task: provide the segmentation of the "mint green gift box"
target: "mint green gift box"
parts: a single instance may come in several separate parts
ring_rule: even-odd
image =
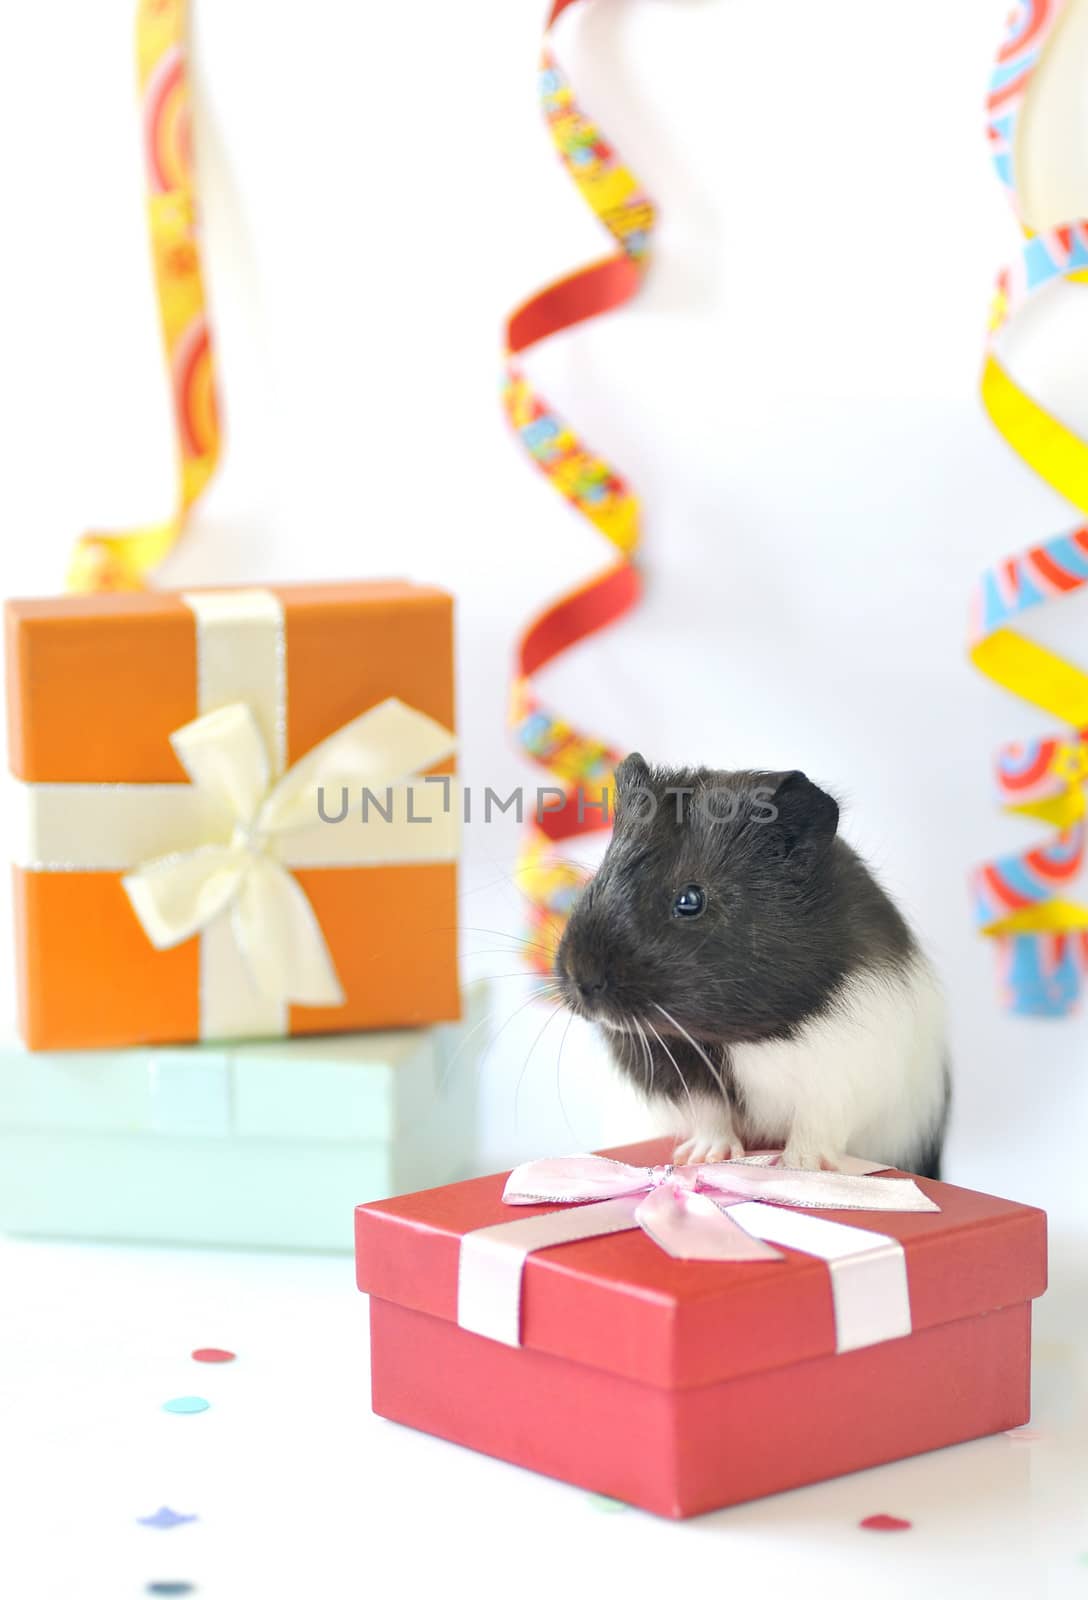
[[[421,1029],[253,1042],[78,1052],[28,1052],[15,1041],[0,1046],[0,1229],[11,1234],[122,1241],[351,1252],[354,1210],[358,1203],[458,1180],[475,1172],[476,1082],[487,1006],[486,985],[476,985],[465,994],[463,1021]]]

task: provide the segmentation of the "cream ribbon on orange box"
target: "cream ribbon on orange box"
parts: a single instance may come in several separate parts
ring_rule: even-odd
[[[460,1240],[457,1321],[462,1328],[513,1346],[521,1345],[521,1285],[528,1255],[537,1250],[639,1228],[673,1258],[710,1262],[776,1262],[784,1259],[774,1244],[812,1254],[829,1264],[837,1354],[911,1334],[912,1320],[904,1246],[892,1237],[809,1214],[812,1208],[889,1212],[939,1212],[941,1208],[910,1179],[872,1176],[887,1169],[847,1157],[840,1172],[804,1171],[780,1167],[778,1153],[765,1153],[730,1162],[646,1168],[594,1155],[530,1161],[515,1169],[507,1180],[502,1199],[513,1206],[561,1202],[567,1209],[473,1229]]]
[[[156,949],[200,937],[200,1033],[205,1039],[287,1033],[288,1005],[342,1005],[344,997],[318,918],[292,870],[454,860],[459,836],[459,809],[450,778],[428,780],[419,775],[454,752],[455,736],[435,720],[391,697],[350,721],[286,769],[286,639],[282,603],[267,589],[184,594],[196,621],[198,717],[169,736],[190,783],[29,783],[20,785],[25,804],[25,841],[19,864],[32,871],[120,871],[133,910]],[[318,790],[325,790],[325,816],[318,814]]]

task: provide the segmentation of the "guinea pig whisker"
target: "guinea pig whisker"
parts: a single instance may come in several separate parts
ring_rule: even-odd
[[[688,1099],[694,1126],[698,1120],[695,1104],[689,1088],[676,1060],[668,1046],[652,1022],[647,1017],[646,1024],[665,1052],[674,1069]]]
[[[641,1046],[646,1070],[646,1096],[652,1095],[653,1087],[653,1062],[652,1053],[644,1030],[641,1024],[637,1019],[633,1019],[637,1031],[636,1035]]]
[[[554,998],[551,993],[537,991],[509,1014],[495,1032],[486,1047],[477,1064],[476,1070],[478,1076],[482,1076],[483,1069],[491,1053],[501,1036],[509,1026],[522,1012],[542,998],[550,1000]],[[475,1025],[462,1040],[449,1062],[441,1080],[441,1087],[444,1088],[452,1073],[453,1067],[474,1035],[492,1019],[488,1015]]]
[[[630,1035],[633,1030],[625,1021],[602,1015],[591,1019],[610,1032]]]
[[[447,1063],[440,1078],[439,1087],[440,1094],[444,1091],[454,1067],[467,1046],[479,1031],[492,1021],[489,1012],[465,1034]]]
[[[645,1043],[637,1019],[632,1019],[631,1037],[633,1041],[637,1042],[640,1048],[640,1064],[644,1064],[645,1054]]]
[[[511,940],[521,945],[538,950],[546,954],[552,953],[546,945],[505,930],[500,930],[464,924],[460,924],[459,928],[462,932],[481,933]]]
[[[467,950],[465,954],[472,957],[500,954],[513,958],[528,959],[521,951],[507,947],[495,947],[490,949],[476,950]],[[522,968],[523,974],[528,974],[530,969]]]
[[[540,980],[540,976],[523,969],[502,973],[484,973],[480,974],[481,981],[487,982],[507,980],[516,978],[534,980],[539,986]],[[538,986],[534,991],[538,996],[544,992],[543,988]],[[555,992],[558,992],[558,986],[555,986]],[[502,952],[509,955],[511,952]]]
[[[564,1047],[576,1014],[571,1012],[568,1017],[567,1025],[563,1032],[556,1060],[556,1072],[555,1077],[557,1098],[565,1124],[575,1146],[579,1146],[581,1142],[570,1121],[563,1098],[561,1086],[561,1065]]]
[[[522,1083],[532,1057],[544,1034],[557,1015],[561,1014],[560,1010],[556,1007],[544,1021],[527,1053],[516,1084],[514,1100],[514,1126],[517,1131],[519,1121],[518,1110],[519,1099]]]
[[[723,1078],[706,1051],[677,1020],[668,1010],[656,1002],[652,1002],[657,1010],[665,1017],[692,1046],[707,1066],[722,1092],[723,1097],[728,1101],[729,1097]]]
[[[648,1092],[652,1093],[655,1081],[655,1069],[653,1052],[644,1028],[640,1025],[640,1034],[644,1045],[647,1077]]]

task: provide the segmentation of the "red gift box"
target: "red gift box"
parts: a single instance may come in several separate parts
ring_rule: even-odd
[[[905,1255],[911,1333],[836,1353],[836,1313],[829,1262],[788,1248],[779,1262],[678,1261],[636,1228],[533,1251],[526,1259],[521,1287],[520,1346],[514,1347],[457,1325],[461,1239],[474,1230],[557,1211],[555,1206],[503,1204],[503,1173],[359,1207],[356,1213],[357,1282],[370,1297],[373,1409],[380,1415],[669,1517],[693,1515],[1020,1425],[1030,1414],[1030,1302],[1046,1288],[1046,1218],[1038,1209],[929,1180],[916,1180],[941,1211],[921,1214],[850,1210],[847,1224],[899,1242]],[[606,1153],[641,1167],[669,1161],[672,1144],[657,1140]],[[844,1212],[819,1212],[829,1220],[844,1221]]]

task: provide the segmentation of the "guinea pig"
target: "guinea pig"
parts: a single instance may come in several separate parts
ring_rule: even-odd
[[[737,1159],[750,1149],[781,1149],[783,1166],[834,1170],[845,1153],[938,1178],[951,1095],[942,1001],[934,974],[903,917],[854,850],[838,835],[839,805],[802,773],[651,768],[635,753],[617,768],[615,827],[600,866],[576,901],[556,954],[559,994],[569,1009],[601,1026],[614,1061],[651,1102],[666,1102],[677,1122],[677,1163]]]

